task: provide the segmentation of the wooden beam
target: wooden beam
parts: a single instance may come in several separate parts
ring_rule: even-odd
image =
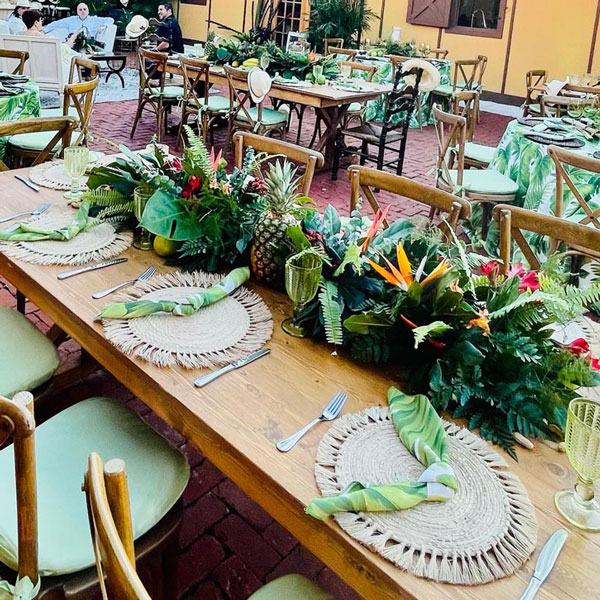
[[[600,0],[598,0],[592,36],[589,56],[587,70],[588,73],[592,71],[595,49],[596,45],[598,28],[600,19]]]
[[[515,17],[517,8],[517,0],[513,0],[511,7],[512,12],[511,17],[507,45],[505,61],[503,75],[501,89],[502,94],[505,92],[506,82],[508,71],[510,56],[514,26]]]
[[[380,14],[380,19],[379,32],[378,36],[381,40],[383,33],[383,29],[385,13],[386,4],[386,0],[382,0]]]

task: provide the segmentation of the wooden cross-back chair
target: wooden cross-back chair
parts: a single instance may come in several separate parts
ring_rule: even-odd
[[[226,121],[229,110],[229,104],[228,97],[209,95],[210,83],[210,64],[205,60],[180,56],[179,59],[182,71],[184,85],[183,90],[183,102],[178,135],[177,148],[179,148],[183,138],[183,127],[190,117],[196,117],[198,128],[205,143],[210,132],[211,145],[214,145],[214,127],[218,121]]]
[[[447,56],[449,52],[447,49],[438,48],[430,49],[429,56],[438,59],[446,59]]]
[[[75,115],[78,120],[77,129],[77,137],[71,145],[87,145],[87,142],[94,102],[94,95],[99,83],[99,75],[90,80],[67,84],[64,89],[63,115],[65,116],[70,114]],[[75,110],[70,111],[71,107]]]
[[[316,169],[324,166],[324,157],[320,152],[283,141],[277,140],[247,132],[237,131],[234,136],[235,156],[235,166],[242,168],[246,147],[252,147],[257,153],[264,152],[272,156],[281,155],[288,160],[304,167],[304,172],[299,182],[299,191],[305,196],[309,196],[312,182]]]
[[[344,38],[324,38],[324,54],[327,55],[334,53],[339,49],[342,49],[344,46]]]
[[[477,73],[475,86],[471,88],[477,91],[479,95],[476,100],[476,122],[479,123],[480,121],[480,96],[483,91],[483,79],[486,69],[487,69],[488,57],[484,55],[478,55],[479,64]]]
[[[138,48],[139,72],[139,86],[138,107],[130,135],[132,139],[144,109],[149,109],[156,115],[157,123],[157,139],[160,143],[163,127],[166,135],[168,126],[168,115],[183,96],[183,88],[176,86],[166,86],[166,66],[168,57],[166,53]]]
[[[395,75],[392,91],[386,95],[383,120],[380,124],[373,122],[364,123],[358,126],[342,128],[337,132],[332,173],[332,181],[337,179],[340,161],[343,155],[357,155],[362,166],[367,161],[376,162],[379,171],[386,167],[395,166],[397,175],[402,174],[407,138],[411,116],[419,99],[418,90],[423,71],[419,68],[415,67],[405,73],[398,70]],[[351,147],[346,144],[347,137],[361,144],[357,147]],[[397,153],[397,157],[386,161],[386,151]],[[410,85],[401,84],[402,79],[409,76],[414,84]],[[376,154],[370,154],[369,146],[374,146],[378,149]]]
[[[529,115],[538,116],[542,115],[539,96],[545,93],[545,86],[548,76],[548,70],[537,69],[539,70],[529,70],[526,74],[526,97],[523,106],[523,116],[525,117]]]
[[[596,97],[582,97],[570,95],[555,95],[541,94],[539,97],[541,116],[548,117],[561,117],[567,114],[569,104],[575,100],[583,106],[593,106],[596,102]]]
[[[93,79],[97,77],[100,67],[99,63],[83,56],[72,57],[69,78],[69,83],[81,82]]]
[[[550,238],[548,257],[560,250],[563,243],[567,249],[576,246],[591,252],[600,248],[600,231],[590,227],[551,215],[544,215],[537,212],[518,207],[500,204],[495,207],[493,215],[499,226],[500,237],[499,244],[500,257],[503,263],[502,269],[506,273],[510,267],[513,246],[513,242],[517,244],[532,269],[536,270],[540,269],[542,265],[539,258],[529,244],[523,232],[528,232]],[[568,249],[564,254],[571,254]],[[600,260],[600,256],[596,256],[596,260]]]
[[[251,106],[251,98],[247,83],[248,72],[225,65],[224,67],[229,86],[229,139],[231,140],[234,131],[238,129],[248,130],[259,135],[269,136],[278,133],[282,138],[288,125],[288,113],[264,107],[264,100],[256,104],[256,106]]]
[[[600,174],[600,160],[552,145],[547,150],[554,163],[556,171],[556,191],[554,213],[559,218],[564,217],[564,202],[565,184],[576,200],[583,214],[577,222],[582,225],[600,230],[600,208],[593,209],[573,180],[571,170],[580,169],[592,173]],[[575,241],[570,247],[569,253],[574,256],[574,268],[584,256],[600,260],[600,246],[593,248],[586,246],[581,246]],[[570,215],[569,221],[575,221]]]
[[[373,190],[382,190],[408,198],[429,208],[430,217],[439,211],[445,213],[444,218],[439,225],[448,240],[450,237],[448,228],[456,231],[457,225],[463,220],[469,217],[472,210],[468,201],[455,195],[398,175],[382,172],[375,169],[362,166],[352,165],[348,170],[351,186],[351,197],[350,208],[351,212],[356,209],[359,199],[364,196],[375,213],[381,209]],[[383,225],[388,226],[387,220]]]
[[[481,203],[483,212],[482,227],[482,238],[486,238],[491,216],[492,205],[498,203],[513,203],[519,186],[508,177],[492,169],[465,169],[466,118],[462,116],[449,114],[434,106],[433,110],[438,144],[438,155],[436,169],[436,186],[443,190],[464,196],[473,203]],[[451,168],[453,158],[456,158],[456,169]]]
[[[0,121],[0,137],[9,136],[17,136],[21,134],[31,134],[46,133],[47,141],[40,151],[33,152],[33,166],[52,159],[54,155],[60,155],[63,149],[70,145],[72,133],[77,125],[77,119],[67,116],[65,117],[51,117],[35,118],[11,121]],[[9,141],[8,153],[14,157],[15,167],[20,166],[23,155],[18,155],[17,149],[12,146]],[[6,164],[0,160],[0,171],[8,170]]]
[[[355,59],[356,55],[359,51],[355,49],[347,49],[339,47],[332,47],[334,51],[333,54],[347,56],[347,60],[349,61],[353,61]]]
[[[411,57],[391,55],[389,57],[392,67],[392,77],[396,77],[395,76],[399,66],[401,71],[401,66],[404,62],[409,61]]]
[[[25,64],[29,58],[29,52],[25,51],[4,49],[5,48],[0,48],[0,59],[13,59],[18,61],[16,66],[12,73],[13,74],[23,75],[24,71]]]

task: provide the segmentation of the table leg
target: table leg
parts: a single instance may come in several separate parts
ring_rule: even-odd
[[[335,148],[335,143],[338,130],[343,124],[349,105],[316,108],[317,114],[322,120],[325,126],[324,132],[317,144],[315,148],[317,151],[322,152],[325,158],[325,163],[324,168],[328,169],[332,167]]]
[[[126,58],[124,58],[119,60],[120,65],[115,69],[111,64],[112,61],[107,61],[108,73],[107,71],[105,82],[107,82],[112,75],[116,75],[120,79],[123,89],[125,88],[125,84],[124,79],[120,72],[125,68],[126,62]]]

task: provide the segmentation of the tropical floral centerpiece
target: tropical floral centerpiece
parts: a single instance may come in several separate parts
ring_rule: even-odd
[[[385,213],[378,215],[368,231],[360,214],[355,212],[344,225],[331,205],[322,216],[314,213],[305,218],[301,227],[290,228],[288,235],[297,249],[311,248],[324,258],[323,278],[317,299],[307,306],[298,319],[305,330],[337,346],[347,347],[354,357],[365,362],[401,364],[405,375],[405,390],[410,393],[428,393],[437,410],[451,410],[454,417],[467,419],[470,428],[480,428],[482,436],[505,447],[512,455],[513,433],[547,439],[564,428],[567,405],[578,387],[599,385],[598,364],[584,347],[562,348],[551,340],[553,325],[572,321],[600,298],[600,284],[581,291],[548,274],[524,270],[521,265],[515,265],[506,276],[501,274],[499,264],[467,252],[463,242],[455,238],[447,245],[437,228],[418,229],[411,221],[399,220],[380,232]]]

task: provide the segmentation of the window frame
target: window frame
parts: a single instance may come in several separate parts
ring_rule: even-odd
[[[503,36],[504,26],[507,13],[507,0],[500,0],[498,19],[498,23],[496,29],[482,28],[474,28],[457,25],[459,6],[459,0],[453,0],[450,18],[450,23],[449,27],[445,28],[445,33],[454,34],[501,39]]]
[[[202,6],[206,6],[208,2],[207,0],[181,0],[181,4],[193,5]]]

